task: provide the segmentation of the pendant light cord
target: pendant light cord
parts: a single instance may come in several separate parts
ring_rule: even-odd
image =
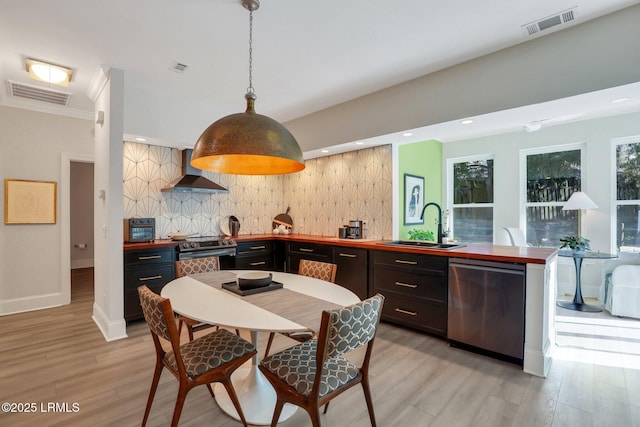
[[[254,94],[254,89],[252,83],[252,44],[253,22],[253,10],[250,10],[249,29],[249,86],[247,90],[247,94]]]

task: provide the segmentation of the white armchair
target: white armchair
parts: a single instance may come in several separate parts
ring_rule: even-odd
[[[639,318],[640,318],[640,265],[626,264],[616,266],[612,272],[608,290],[605,289],[605,307],[612,315]]]
[[[504,227],[503,229],[506,233],[508,237],[508,240],[511,246],[529,246],[526,241],[525,235],[521,229],[513,227]]]

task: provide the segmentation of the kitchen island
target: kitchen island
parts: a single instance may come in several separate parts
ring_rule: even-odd
[[[362,298],[385,285],[376,285],[382,273],[389,275],[395,270],[373,262],[386,253],[417,257],[415,262],[425,259],[430,260],[423,269],[417,268],[416,273],[425,273],[433,278],[438,289],[430,290],[426,296],[428,311],[442,315],[443,303],[446,311],[446,294],[442,296],[444,288],[446,293],[446,273],[444,269],[449,259],[465,259],[490,261],[508,264],[519,264],[525,266],[524,349],[522,365],[525,372],[545,378],[551,365],[552,338],[555,334],[553,318],[556,289],[557,250],[552,248],[517,247],[480,244],[471,244],[455,249],[436,249],[387,245],[385,240],[363,239],[340,239],[336,237],[295,234],[286,235],[260,234],[256,235],[241,235],[235,238],[239,244],[250,242],[274,242],[274,257],[285,265],[275,264],[275,270],[293,271],[290,264],[299,256],[296,251],[304,250],[311,258],[314,254],[330,262],[348,262],[339,268],[339,273],[345,274],[343,283],[338,276],[337,283],[349,288]],[[436,335],[445,336],[442,325],[442,318],[426,319],[424,324],[416,328]],[[404,322],[401,318],[387,315],[387,320],[413,327],[409,321]],[[156,244],[171,244],[165,241],[157,241],[146,245],[151,248]],[[364,287],[360,284],[353,288],[353,280],[364,281]],[[440,272],[434,271],[432,265],[437,265]],[[434,262],[441,258],[444,263]],[[125,250],[134,248],[125,245]],[[292,248],[291,258],[287,256]],[[398,274],[404,274],[397,267]],[[398,310],[402,316],[404,310]],[[413,312],[408,315],[416,317]],[[289,258],[289,262],[281,261]],[[281,254],[283,250],[288,254]]]

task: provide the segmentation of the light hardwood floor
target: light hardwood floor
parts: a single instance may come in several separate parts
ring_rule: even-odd
[[[524,374],[518,366],[450,347],[442,340],[383,322],[379,330],[371,366],[372,393],[379,426],[633,426],[640,427],[640,370],[616,368],[557,360],[553,363],[549,377],[544,379]],[[135,322],[127,327],[129,338],[107,343],[91,319],[93,296],[90,270],[75,270],[73,274],[72,304],[64,307],[0,317],[0,402],[35,403],[38,409],[35,413],[0,413],[0,426],[140,426],[152,375],[155,351],[145,322]],[[235,426],[241,424],[222,413],[204,386],[193,390],[187,397],[180,426]],[[369,426],[362,389],[354,388],[333,401],[327,414],[322,416],[323,426]],[[165,371],[162,377],[152,410],[149,426],[169,426],[177,391],[177,381]],[[42,412],[40,405],[49,402],[79,406],[79,412]],[[287,427],[310,426],[308,416],[300,410],[282,426]],[[295,343],[279,336],[273,345],[281,347]]]

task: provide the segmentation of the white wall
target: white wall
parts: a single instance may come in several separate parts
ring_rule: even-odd
[[[533,133],[517,132],[443,144],[443,165],[447,159],[475,155],[494,154],[494,242],[506,244],[500,231],[505,226],[520,226],[520,203],[519,198],[521,187],[520,151],[525,149],[585,143],[585,162],[582,168],[583,183],[582,188],[600,208],[583,214],[583,235],[591,239],[591,250],[616,253],[616,243],[610,230],[615,226],[613,221],[614,179],[611,159],[614,152],[612,140],[616,138],[640,135],[640,113],[628,114],[548,127]],[[588,260],[583,263],[582,279],[583,293],[587,296],[597,296],[601,280],[600,262]],[[558,269],[558,293],[574,293],[574,276],[572,260],[560,259]]]
[[[61,204],[69,201],[61,198],[61,158],[64,153],[78,153],[82,155],[93,155],[93,125],[92,121],[65,117],[0,106],[0,174],[3,179],[9,178],[51,181],[57,182],[57,223],[50,225],[12,225],[0,224],[0,314],[5,314],[48,307],[68,303],[63,284],[62,257],[60,248],[61,234]],[[4,200],[4,184],[0,189],[0,200]]]

